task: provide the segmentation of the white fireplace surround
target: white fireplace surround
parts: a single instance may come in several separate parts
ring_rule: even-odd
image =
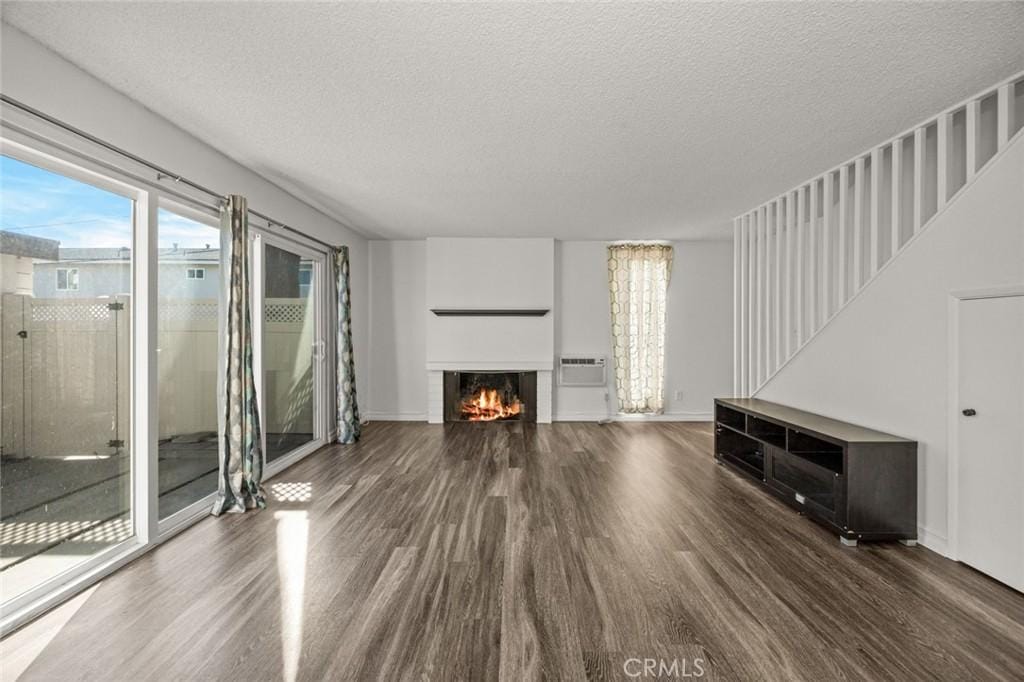
[[[444,418],[443,375],[445,371],[537,371],[537,422],[552,422],[552,375],[554,363],[554,239],[510,239],[440,238],[427,240],[426,305],[427,330],[426,359],[427,383],[427,415],[429,423],[442,423]],[[431,309],[477,310],[484,309],[538,309],[551,311],[541,316],[436,316]]]

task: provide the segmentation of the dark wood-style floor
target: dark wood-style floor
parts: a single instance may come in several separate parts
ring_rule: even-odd
[[[28,667],[22,679],[162,680],[395,679],[625,679],[629,659],[657,658],[694,674],[697,662],[710,679],[1020,679],[1024,672],[1024,596],[923,548],[889,544],[842,548],[836,538],[714,463],[709,424],[566,424],[544,425],[374,423],[356,447],[328,447],[269,482],[270,508],[256,513],[205,520],[102,582]]]

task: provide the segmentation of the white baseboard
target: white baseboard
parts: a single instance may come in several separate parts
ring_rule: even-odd
[[[948,549],[948,543],[947,538],[939,534],[933,532],[919,525],[917,539],[919,544],[945,557],[949,558]]]
[[[580,413],[559,413],[554,415],[553,421],[567,421],[594,422],[608,419],[619,422],[708,422],[713,420],[713,414],[709,412],[682,412],[666,413],[658,415],[632,414],[618,414],[610,415],[603,413],[582,412]]]
[[[362,416],[366,421],[427,421],[427,414],[424,412],[410,413],[396,413],[374,412],[367,412]]]

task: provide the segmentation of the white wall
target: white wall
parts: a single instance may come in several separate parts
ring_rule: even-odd
[[[358,390],[362,393],[367,385],[368,315],[368,250],[365,238],[311,207],[132,100],[68,62],[19,31],[6,24],[0,24],[0,80],[4,94],[55,117],[214,190],[245,195],[250,207],[329,243],[347,244],[350,248],[354,340]]]
[[[426,309],[493,308],[552,309],[554,305],[554,239],[486,239],[432,238],[426,240],[427,283],[426,288]],[[548,369],[553,362],[554,314],[538,317],[468,317],[427,315],[427,362],[508,362],[547,363]]]
[[[426,241],[384,241],[374,240],[369,243],[370,269],[370,326],[371,348],[369,356],[369,372],[373,379],[368,391],[364,417],[376,420],[399,419],[426,420],[426,401],[427,391],[425,365],[426,361]]]
[[[732,243],[719,241],[674,241],[674,262],[667,300],[666,331],[666,398],[665,419],[711,419],[713,398],[732,394]],[[575,388],[555,386],[555,418],[559,420],[591,420],[601,418],[616,409],[611,349],[606,242],[593,241],[558,242],[556,257],[556,287],[557,309],[555,345],[557,355],[603,355],[609,358],[609,384],[607,389],[584,387]]]
[[[919,522],[921,543],[943,553],[948,535],[948,423],[952,407],[948,405],[948,305],[953,292],[1024,284],[1024,137],[1019,135],[1003,155],[989,164],[970,187],[948,204],[944,212],[787,365],[756,396],[919,440]]]
[[[710,418],[712,398],[731,394],[732,368],[732,248],[729,242],[688,241],[675,243],[675,260],[670,288],[666,355],[667,419]],[[371,241],[371,373],[374,378],[368,412],[372,418],[419,418],[427,411],[423,366],[428,315],[415,314],[430,307],[424,300],[426,241]],[[553,348],[549,351],[548,360],[560,354],[611,354],[605,242],[591,241],[554,242],[554,273]],[[603,390],[599,388],[563,388],[555,386],[555,418],[565,420],[596,420],[608,414]],[[614,406],[613,380],[608,388]],[[683,391],[681,400],[674,399],[675,390]]]

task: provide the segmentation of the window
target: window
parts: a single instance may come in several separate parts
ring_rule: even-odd
[[[670,245],[643,243],[635,244],[615,244],[608,247],[608,261],[614,355],[616,375],[616,390],[620,412],[661,414],[664,408],[664,352],[667,291],[672,269],[673,249]]]
[[[21,258],[31,263],[14,291],[4,290],[0,316],[0,345],[4,350],[0,386],[3,399],[0,414],[0,507],[3,531],[0,541],[0,578],[5,603],[57,576],[76,569],[100,553],[133,537],[131,420],[132,340],[130,283],[134,201],[130,197],[69,177],[77,171],[68,167],[67,176],[5,155],[0,156],[0,259]],[[79,291],[80,271],[89,268],[88,291]]]
[[[79,272],[77,268],[56,268],[56,289],[60,291],[77,291],[79,288],[79,281],[78,276]]]
[[[186,271],[186,278],[192,280],[201,280],[205,279],[205,272],[206,272],[204,268],[188,268]]]
[[[299,269],[298,274],[299,293],[300,297],[304,298],[308,297],[310,290],[313,276],[312,263],[302,262]]]
[[[316,436],[314,420],[314,308],[315,296],[312,287],[313,261],[298,253],[268,243],[265,248],[264,287],[265,294],[264,307],[263,361],[264,383],[263,428],[266,439],[266,458],[269,463],[314,440]]]

